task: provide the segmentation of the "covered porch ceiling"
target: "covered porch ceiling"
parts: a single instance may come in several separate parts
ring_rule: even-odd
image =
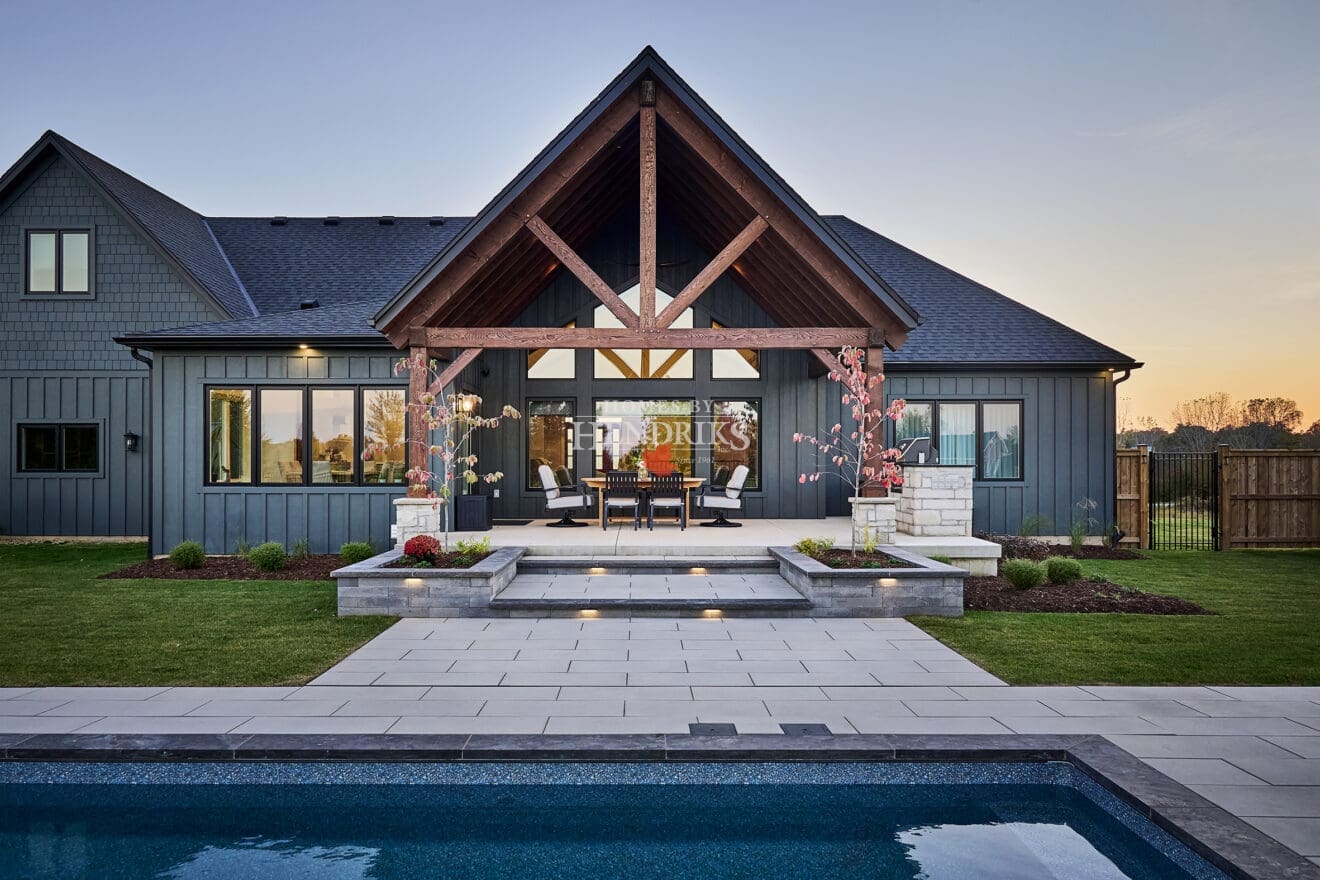
[[[377,324],[396,345],[431,348],[779,348],[898,347],[920,317],[833,234],[833,232],[648,49],[476,219],[472,225],[378,315]],[[560,269],[571,272],[623,322],[624,329],[508,327]],[[639,213],[637,262],[642,305],[635,311],[625,305],[578,254],[611,220],[630,209]],[[666,309],[655,310],[656,214],[659,209],[683,226],[713,258]],[[766,313],[777,327],[669,329],[670,321],[726,271]]]

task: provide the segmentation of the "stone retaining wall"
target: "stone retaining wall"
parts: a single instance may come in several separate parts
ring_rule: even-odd
[[[490,608],[490,600],[511,581],[516,572],[518,560],[525,554],[525,548],[500,548],[469,569],[403,568],[385,568],[388,564],[402,557],[402,550],[391,550],[359,563],[336,570],[331,574],[338,581],[338,612],[339,616],[362,615],[393,615],[409,617],[495,617]]]
[[[812,603],[811,615],[819,617],[902,617],[912,615],[925,615],[959,617],[963,615],[963,581],[969,572],[912,554],[891,546],[880,548],[893,557],[912,563],[912,568],[864,569],[834,569],[791,548],[771,547],[768,551],[780,562],[780,575]]]

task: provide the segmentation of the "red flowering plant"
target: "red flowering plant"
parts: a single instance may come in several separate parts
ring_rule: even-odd
[[[439,540],[428,535],[417,535],[405,542],[404,549],[405,556],[417,561],[435,565],[441,552],[441,544]]]
[[[866,375],[863,349],[847,346],[839,351],[838,361],[841,368],[829,371],[829,379],[842,385],[841,402],[849,408],[852,424],[847,432],[841,423],[834,424],[824,439],[798,432],[791,435],[794,443],[805,443],[812,447],[815,468],[812,472],[799,474],[799,484],[819,481],[826,474],[837,476],[849,486],[853,497],[859,497],[863,488],[877,486],[887,489],[902,485],[903,479],[898,461],[901,451],[883,446],[883,427],[886,420],[899,421],[907,403],[900,398],[893,401],[881,410],[878,399],[873,407],[872,390],[880,387],[884,380],[883,374]],[[822,457],[834,466],[831,470],[821,470]],[[851,552],[856,555],[856,544],[854,540]]]
[[[407,403],[408,415],[425,426],[427,440],[404,439],[389,446],[369,442],[361,455],[365,461],[398,447],[425,449],[428,463],[438,458],[440,466],[436,472],[426,466],[415,466],[406,471],[405,477],[409,485],[408,496],[433,499],[437,508],[445,508],[451,501],[455,481],[460,480],[466,485],[497,482],[505,475],[499,471],[481,473],[477,472],[478,457],[471,453],[471,437],[477,430],[497,428],[505,419],[519,419],[522,415],[512,406],[505,405],[497,417],[480,416],[481,400],[478,396],[446,393],[439,380],[442,369],[438,361],[418,355],[400,359],[394,366],[394,375],[421,371],[427,380],[426,390]],[[442,549],[447,550],[450,529],[448,511],[444,509],[441,516],[443,527]]]

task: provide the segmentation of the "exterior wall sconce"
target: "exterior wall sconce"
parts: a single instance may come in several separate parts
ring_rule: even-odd
[[[132,432],[128,432],[124,434],[124,445],[126,452],[133,453],[138,453],[140,446],[140,436]]]

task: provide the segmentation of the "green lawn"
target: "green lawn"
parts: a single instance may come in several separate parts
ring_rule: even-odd
[[[1084,561],[1086,573],[1147,591],[1183,597],[1217,613],[1213,616],[1188,617],[1108,614],[1045,614],[971,612],[961,619],[914,618],[915,624],[1012,684],[1183,684],[1320,685],[1320,550],[1262,551],[1156,551],[1145,561]]]
[[[337,617],[335,587],[331,581],[243,581],[97,580],[95,576],[144,559],[144,545],[43,544],[39,545],[0,545],[0,686],[73,685],[285,685],[306,683],[391,624],[394,617]]]

